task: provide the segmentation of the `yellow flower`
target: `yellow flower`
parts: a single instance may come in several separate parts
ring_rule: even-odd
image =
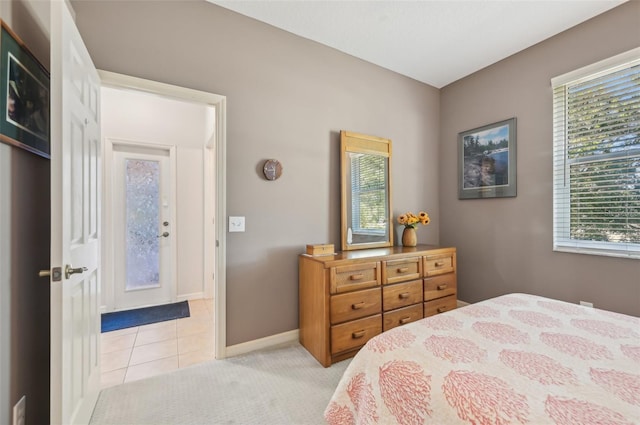
[[[419,220],[421,224],[426,225],[430,223],[430,218],[428,214],[426,212],[422,211],[419,214]]]
[[[422,211],[417,215],[413,214],[412,212],[408,212],[399,216],[397,220],[399,224],[401,224],[406,227],[410,227],[415,228],[418,223],[425,225],[429,224],[430,220],[429,216],[426,212]]]

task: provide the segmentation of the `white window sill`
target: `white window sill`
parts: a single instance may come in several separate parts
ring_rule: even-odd
[[[575,246],[556,245],[553,250],[557,252],[561,252],[581,254],[594,255],[612,257],[632,259],[640,259],[640,251],[616,250],[593,248],[579,247]]]

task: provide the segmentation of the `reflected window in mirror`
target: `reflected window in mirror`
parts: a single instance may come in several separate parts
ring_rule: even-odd
[[[390,140],[381,138],[343,131],[341,135],[342,155],[342,250],[348,250],[388,246],[392,246],[390,191],[390,168],[391,146]]]
[[[387,206],[386,178],[388,167],[388,158],[376,155],[349,152],[349,163],[351,178],[350,182],[351,186],[349,193],[352,197],[351,202],[351,214],[350,227],[353,237],[361,242],[365,242],[372,237],[377,238],[385,235],[387,227],[387,218],[389,214]]]

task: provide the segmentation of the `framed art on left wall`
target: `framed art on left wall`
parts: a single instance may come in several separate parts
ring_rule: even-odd
[[[50,77],[48,72],[4,21],[1,21],[0,46],[0,141],[19,147],[46,158],[50,158]]]

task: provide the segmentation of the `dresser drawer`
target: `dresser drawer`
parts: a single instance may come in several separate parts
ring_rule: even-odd
[[[412,258],[407,258],[396,260],[382,261],[382,284],[390,284],[410,280],[422,278],[422,266],[421,257],[414,257]]]
[[[455,253],[446,253],[448,254],[443,254],[428,256],[424,256],[424,276],[427,277],[453,272],[455,263],[454,257]]]
[[[419,320],[423,318],[423,306],[421,302],[419,304],[384,313],[383,316],[383,331],[386,331],[398,326]]]
[[[380,313],[381,309],[381,292],[380,287],[331,296],[330,302],[331,316],[331,324],[336,324]]]
[[[382,329],[382,319],[380,314],[374,316],[337,325],[331,327],[331,353],[335,354],[362,346],[371,338],[381,333]]]
[[[424,300],[427,301],[451,295],[455,295],[457,291],[456,275],[453,272],[448,274],[440,275],[424,279]]]
[[[423,300],[423,285],[422,280],[413,280],[415,281],[385,286],[382,287],[382,302],[383,310],[386,311],[408,306],[417,303],[421,303]]]
[[[456,295],[451,295],[446,297],[424,302],[424,317],[432,316],[441,313],[455,309],[457,305]]]
[[[343,266],[339,266],[331,268],[330,273],[330,290],[332,294],[352,291],[376,286],[380,285],[381,280],[380,271],[380,263],[376,262],[365,263]]]

